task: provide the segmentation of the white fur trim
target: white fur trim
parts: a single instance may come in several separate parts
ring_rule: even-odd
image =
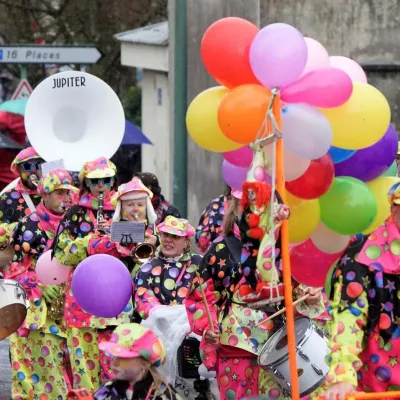
[[[122,202],[118,201],[114,212],[113,218],[113,222],[117,222],[120,221],[121,217],[121,203]]]
[[[146,201],[147,205],[147,215],[148,223],[151,224],[155,224],[157,219],[157,216],[154,210],[150,197],[147,197]]]

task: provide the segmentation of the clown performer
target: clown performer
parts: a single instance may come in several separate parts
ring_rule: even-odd
[[[248,240],[243,243],[235,234],[233,228],[236,218],[246,221],[246,215],[242,215],[242,210],[233,198],[223,221],[223,236],[217,238],[204,256],[200,268],[200,280],[195,278],[191,292],[185,304],[193,333],[203,336],[201,347],[204,353],[203,363],[210,370],[216,371],[221,399],[235,400],[260,396],[277,399],[284,398],[280,388],[275,382],[273,376],[257,364],[257,358],[263,346],[274,332],[282,326],[283,321],[281,317],[259,324],[262,320],[278,311],[273,305],[265,306],[260,311],[242,299],[243,292],[253,294],[252,287],[254,283],[263,287],[263,282],[256,266],[258,246],[249,252],[250,246]],[[307,301],[296,307],[297,313],[313,319],[323,314],[325,310],[319,291],[296,284],[293,296],[298,297],[307,291],[311,294]],[[240,223],[242,237],[246,236],[249,229],[249,225]],[[214,326],[210,326],[206,310],[209,309]],[[272,192],[265,183],[263,190]],[[208,304],[204,304],[202,291]],[[257,246],[254,240],[251,245]]]
[[[164,221],[166,217],[170,215],[180,219],[181,215],[178,209],[167,201],[161,192],[162,191],[157,177],[153,174],[148,172],[139,172],[134,174],[134,176],[138,177],[142,182],[153,194],[151,201],[157,217],[155,224],[157,225]]]
[[[78,204],[71,207],[60,223],[58,234],[58,238],[55,242],[55,254],[60,263],[73,268],[90,255],[89,250],[92,241],[99,240],[96,231],[109,232],[114,210],[110,200],[114,194],[116,168],[114,164],[103,156],[95,160],[85,163],[80,172],[79,176],[81,183]],[[100,384],[96,360],[100,360],[100,374],[102,382],[111,379],[110,358],[98,350],[97,341],[107,340],[111,334],[113,328],[125,322],[129,322],[132,314],[133,306],[129,303],[121,315],[112,319],[99,318],[84,311],[75,300],[71,289],[72,277],[72,272],[65,288],[66,290],[64,316],[68,330],[68,347],[76,350],[71,353],[71,366],[77,370],[74,374],[74,387],[83,386],[89,390],[97,390]],[[85,370],[86,374],[79,374],[80,370]],[[90,368],[85,367],[89,361]],[[99,203],[99,198],[104,197]]]
[[[216,198],[210,202],[201,215],[196,230],[195,240],[198,248],[203,255],[208,250],[212,243],[222,232],[222,224],[223,218],[228,206],[229,200],[234,190],[230,188],[230,186],[226,185],[224,194]]]
[[[106,382],[102,388],[95,393],[92,399],[99,400],[140,400],[144,399],[167,400],[174,400],[178,398],[173,390],[164,380],[162,376],[158,373],[157,368],[165,362],[165,350],[164,346],[156,334],[149,329],[134,323],[120,325],[115,329],[109,341],[101,343],[101,349],[112,355],[112,369],[114,373],[115,379],[111,381]],[[90,398],[87,393],[81,394],[84,391],[76,390],[69,394],[68,399]]]
[[[168,216],[165,221],[157,226],[161,241],[161,245],[156,252],[156,256],[148,263],[143,265],[136,276],[134,296],[136,310],[145,321],[151,314],[154,319],[166,317],[165,306],[175,306],[184,304],[202,258],[200,255],[191,253],[190,239],[194,236],[194,229],[187,220]],[[198,388],[199,393],[206,393],[209,389],[208,382],[202,387],[192,380],[200,378],[197,373],[187,381],[176,375],[176,388],[183,397],[189,397],[197,391],[193,391],[193,387]],[[182,312],[187,324],[187,319],[184,306]],[[170,377],[172,382],[174,377]]]
[[[391,215],[382,225],[369,235],[359,236],[351,242],[339,261],[331,278],[330,304],[329,311],[332,320],[328,323],[331,336],[329,341],[330,353],[326,359],[331,370],[326,377],[324,399],[344,399],[347,393],[358,391],[371,392],[383,392],[398,391],[400,387],[399,360],[400,348],[399,329],[400,311],[400,300],[398,293],[400,286],[400,183],[396,183],[389,191],[388,197],[391,207]]]
[[[18,178],[15,188],[7,191],[0,196],[0,245],[4,249],[7,245],[15,225],[24,217],[35,211],[35,208],[39,203],[41,199],[37,192],[37,183],[41,177],[40,166],[44,161],[36,152],[32,147],[28,147],[20,152],[11,164],[11,170]]]
[[[75,189],[72,185],[72,178],[66,170],[57,169],[44,175],[38,185],[38,192],[42,200],[36,207],[36,211],[21,219],[14,230],[11,241],[15,251],[14,257],[5,271],[5,278],[16,280],[25,288],[30,305],[25,321],[17,333],[10,336],[10,350],[12,365],[12,399],[19,399],[34,398],[37,393],[51,393],[48,398],[65,399],[70,383],[67,373],[66,352],[66,332],[61,320],[56,321],[49,311],[52,304],[59,297],[59,290],[57,286],[43,286],[37,277],[35,270],[36,262],[42,253],[50,248],[56,233],[58,225],[70,203],[70,193]]]
[[[161,241],[160,247],[157,249],[155,257],[148,263],[143,265],[139,271],[135,279],[135,302],[137,310],[142,318],[146,319],[154,308],[161,305],[174,305],[183,304],[186,298],[196,272],[201,260],[201,256],[191,253],[190,239],[194,236],[194,229],[187,220],[177,218],[172,216],[168,216],[165,221],[157,226]]]
[[[139,178],[135,177],[129,182],[120,186],[110,201],[115,208],[113,222],[126,222],[143,223],[146,225],[145,236],[145,243],[147,243],[155,249],[159,243],[158,238],[155,234],[155,224],[157,217],[154,211],[151,201],[153,195],[151,191],[143,184]],[[135,249],[138,243],[126,244],[112,243],[110,235],[98,235],[97,239],[91,240],[89,250],[90,255],[101,253],[108,254],[121,259],[126,265],[134,278],[142,263],[135,255]]]

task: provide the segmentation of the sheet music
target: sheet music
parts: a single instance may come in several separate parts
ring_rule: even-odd
[[[64,165],[64,161],[61,159],[62,160],[57,160],[41,164],[41,169],[42,175],[44,175],[57,169],[65,169]]]
[[[143,223],[129,222],[123,221],[125,222],[116,222],[112,223],[111,228],[111,241],[127,245],[135,243],[143,243],[145,240],[145,233],[146,225]]]

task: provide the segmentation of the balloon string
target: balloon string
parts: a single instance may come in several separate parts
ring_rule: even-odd
[[[262,124],[258,132],[255,141],[250,146],[255,153],[257,149],[261,148],[268,144],[272,143],[272,173],[271,180],[272,178],[269,219],[270,217],[270,230],[269,234],[272,251],[272,268],[276,267],[276,258],[275,235],[274,211],[276,184],[276,142],[282,135],[278,127],[273,111],[274,100],[275,100],[279,90],[275,87],[272,91],[272,95],[268,107]],[[270,299],[274,298],[274,291],[270,290]],[[274,282],[274,286],[276,287],[276,293],[278,293],[278,282]],[[268,159],[266,167],[268,167]]]

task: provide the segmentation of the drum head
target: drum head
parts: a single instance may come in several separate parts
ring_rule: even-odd
[[[259,364],[263,366],[267,366],[275,362],[280,360],[288,355],[288,341],[286,325],[285,325],[274,334],[272,336],[267,342],[262,349],[259,358]],[[295,320],[295,329],[296,345],[298,345],[304,337],[310,327],[311,323],[310,319],[303,317],[305,318],[299,318]]]
[[[0,309],[0,340],[4,339],[15,332],[20,328],[24,321],[26,317],[27,311],[26,307],[21,304],[11,304]]]

